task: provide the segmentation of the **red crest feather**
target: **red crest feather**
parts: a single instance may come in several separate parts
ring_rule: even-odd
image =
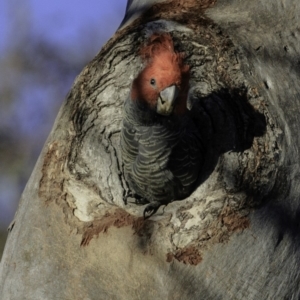
[[[157,100],[158,93],[165,88],[173,84],[177,85],[180,90],[177,104],[174,110],[174,113],[179,114],[183,114],[187,110],[186,106],[189,83],[189,66],[184,64],[184,53],[175,52],[173,41],[171,35],[167,33],[154,33],[149,39],[146,45],[142,46],[139,53],[142,59],[145,61],[146,65],[144,69],[133,82],[133,84],[131,96],[134,101],[138,99],[147,103],[151,106],[154,106]],[[152,77],[157,78],[157,90],[154,90],[147,84]]]
[[[165,51],[169,52],[174,53],[174,47],[172,39],[170,35],[166,33],[160,34],[154,33],[149,39],[147,45],[144,45],[140,50],[140,55],[144,60],[148,60],[152,58],[156,55],[158,55],[162,52],[166,52]]]
[[[149,39],[147,45],[144,45],[140,50],[139,54],[143,60],[149,63],[155,58],[159,59],[166,62],[166,63],[171,61],[175,66],[175,64],[180,67],[181,72],[185,73],[189,71],[189,66],[184,64],[183,60],[184,58],[184,54],[182,51],[181,53],[175,52],[174,47],[173,41],[171,35],[167,33],[163,33],[159,34],[154,32]]]

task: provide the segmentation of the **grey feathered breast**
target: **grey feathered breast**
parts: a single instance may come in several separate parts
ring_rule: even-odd
[[[121,133],[121,145],[125,176],[131,189],[137,194],[149,202],[159,202],[162,204],[166,204],[174,200],[179,200],[187,197],[191,192],[198,177],[200,166],[201,168],[202,147],[200,135],[193,121],[188,115],[183,117],[169,116],[162,116],[144,107],[138,106],[129,99],[126,99],[124,107],[124,114],[123,125]]]

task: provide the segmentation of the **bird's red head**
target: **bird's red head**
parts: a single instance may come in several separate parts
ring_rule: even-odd
[[[185,54],[181,53],[175,52],[173,42],[170,34],[164,33],[160,34],[153,34],[149,39],[147,44],[140,49],[140,54],[146,65],[144,68],[133,82],[131,93],[131,99],[134,101],[140,101],[144,103],[149,107],[164,115],[168,115],[173,112],[174,114],[181,115],[185,113],[187,109],[187,99],[189,84],[189,66],[184,64],[183,59]]]

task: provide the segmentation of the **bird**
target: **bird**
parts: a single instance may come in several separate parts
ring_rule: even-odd
[[[124,102],[124,110],[120,141],[122,158],[125,177],[130,189],[138,198],[137,203],[146,205],[143,214],[144,220],[155,214],[161,205],[166,205],[176,200],[182,200],[188,197],[195,188],[202,164],[203,144],[199,130],[195,121],[187,106],[190,75],[190,66],[184,63],[184,53],[175,51],[172,37],[170,33],[153,33],[139,51],[139,55],[144,63],[144,67],[133,81],[129,95]]]

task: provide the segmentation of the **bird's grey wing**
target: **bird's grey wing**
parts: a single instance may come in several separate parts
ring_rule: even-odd
[[[120,144],[122,153],[122,157],[125,170],[126,173],[130,172],[131,166],[134,162],[138,154],[138,149],[139,145],[135,137],[136,131],[134,127],[125,119],[124,118],[120,138]]]
[[[173,174],[179,181],[181,184],[178,189],[178,197],[185,197],[190,193],[192,188],[194,184],[198,178],[199,170],[203,162],[203,147],[201,138],[198,131],[191,122],[181,133],[180,140],[173,149],[169,162],[168,166]]]
[[[173,198],[173,182],[174,176],[167,167],[170,155],[174,146],[178,141],[178,133],[169,130],[163,126],[158,125],[147,127],[140,127],[136,133],[136,139],[138,142],[138,154],[132,168],[132,172],[140,191],[144,193],[149,201],[164,201],[167,199]]]

